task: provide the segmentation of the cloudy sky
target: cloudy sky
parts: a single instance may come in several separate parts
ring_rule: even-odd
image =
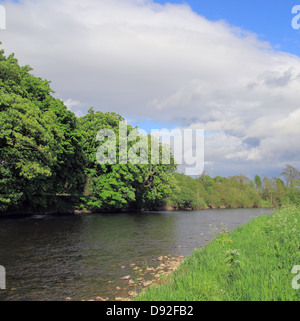
[[[279,176],[286,163],[300,168],[300,31],[292,28],[294,0],[254,0],[250,1],[226,0],[188,0],[184,1],[124,0],[40,0],[0,1],[6,11],[6,30],[0,30],[0,39],[7,55],[14,52],[21,65],[30,64],[35,75],[50,80],[56,96],[65,101],[66,105],[78,116],[84,115],[91,105],[97,110],[118,112],[131,123],[147,130],[165,128],[192,128],[205,130],[205,170],[211,175],[229,176],[242,173],[252,178],[256,174],[263,176]]]

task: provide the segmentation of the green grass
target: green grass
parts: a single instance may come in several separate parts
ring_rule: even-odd
[[[296,275],[292,273],[293,266],[300,265],[300,208],[293,207],[279,210],[272,215],[258,217],[230,233],[220,233],[210,244],[203,248],[195,250],[175,272],[171,274],[167,281],[163,284],[153,286],[141,294],[136,300],[143,301],[213,301],[218,300],[225,301],[229,300],[240,301],[300,301],[300,290],[293,289],[292,282]]]

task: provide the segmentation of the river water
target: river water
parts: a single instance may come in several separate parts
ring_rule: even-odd
[[[258,216],[272,213],[272,209],[219,209],[221,210],[159,212],[104,214],[73,216],[38,216],[19,218],[0,218],[0,263],[6,270],[6,290],[0,290],[0,301],[33,300],[38,301],[43,300],[54,301],[65,300],[67,296],[75,300],[85,300],[94,299],[99,296],[113,300],[116,295],[116,288],[123,289],[128,281],[121,280],[125,275],[133,275],[132,264],[139,266],[154,266],[158,264],[156,258],[167,255],[174,256],[186,256],[191,254],[194,249],[206,244],[221,231],[226,230],[230,231]]]

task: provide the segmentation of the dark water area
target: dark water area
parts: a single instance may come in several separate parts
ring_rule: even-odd
[[[175,256],[179,255],[186,256],[192,254],[194,249],[207,243],[221,231],[226,230],[230,231],[258,216],[272,213],[272,209],[224,209],[220,210],[159,212],[135,213],[101,214],[74,216],[38,216],[19,218],[0,218],[0,264],[6,268],[6,290],[0,290],[0,301],[7,301],[43,300],[52,301],[58,301],[70,297],[74,300],[85,300],[94,299],[98,296],[113,300],[116,295],[116,287],[124,288],[128,282],[120,279],[124,276],[134,274],[130,264],[153,266],[158,264],[154,259],[160,256],[168,255]]]

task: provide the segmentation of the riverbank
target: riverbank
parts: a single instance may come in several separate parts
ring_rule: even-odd
[[[197,207],[193,208],[189,207],[180,207],[168,204],[150,209],[127,209],[119,210],[121,209],[107,210],[93,210],[74,208],[69,207],[52,209],[38,210],[27,209],[15,211],[5,212],[0,213],[0,218],[18,218],[34,216],[48,216],[46,215],[55,216],[73,216],[80,215],[101,214],[122,213],[135,212],[139,213],[156,212],[162,212],[183,211],[187,212],[192,211],[201,211],[213,209],[245,209],[268,208],[273,208],[269,204],[265,204],[265,206],[242,206],[244,207],[227,206],[227,207],[223,205],[219,206],[215,206]]]
[[[300,228],[300,208],[292,207],[276,211],[273,215],[258,217],[230,233],[224,232],[218,235],[208,246],[194,251],[175,272],[170,275],[164,284],[154,285],[142,293],[136,300],[141,301],[219,301],[225,301],[229,300],[238,301],[300,301],[300,290],[295,290],[292,286],[292,281],[295,276],[292,272],[293,267],[300,264],[299,236]]]
[[[114,291],[114,298],[103,297],[99,296],[93,298],[85,299],[88,301],[132,301],[140,293],[145,289],[155,284],[160,284],[164,282],[164,280],[182,264],[184,260],[184,256],[180,255],[173,256],[170,254],[161,256],[152,259],[150,263],[138,264],[140,263],[131,263],[129,266],[131,270],[129,275],[126,275],[119,278],[118,283],[121,279],[122,284],[118,284],[116,287],[116,280],[112,280],[108,281]],[[74,299],[71,297],[66,297],[64,301],[71,301]],[[121,271],[127,267],[120,265]]]

